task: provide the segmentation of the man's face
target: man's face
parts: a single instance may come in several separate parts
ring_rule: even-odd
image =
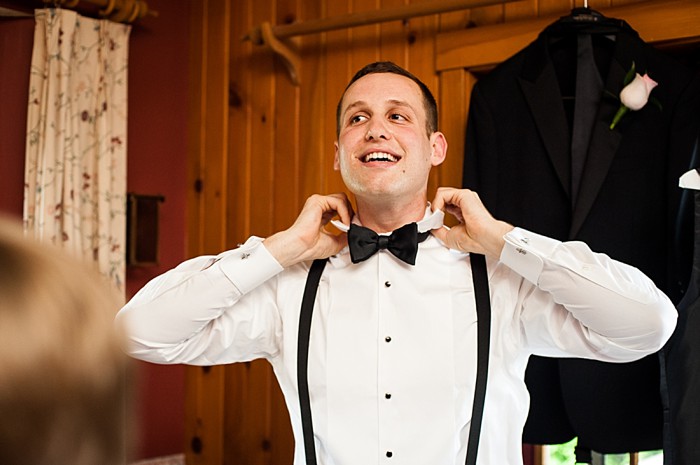
[[[364,76],[351,85],[344,96],[341,109],[339,138],[335,145],[335,157],[334,168],[340,171],[346,186],[357,198],[395,199],[419,196],[425,197],[430,169],[443,161],[447,149],[443,134],[436,132],[429,136],[426,130],[426,114],[419,86],[407,77],[390,73],[377,73]]]

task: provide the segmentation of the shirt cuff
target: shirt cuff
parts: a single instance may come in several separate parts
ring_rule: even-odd
[[[262,243],[262,238],[253,236],[237,249],[224,252],[217,257],[215,264],[242,294],[246,294],[259,285],[265,282],[281,272],[283,268],[269,252]]]
[[[560,241],[553,239],[516,227],[504,236],[505,244],[500,257],[500,261],[530,282],[537,285],[544,265],[544,258],[549,257],[561,243]]]

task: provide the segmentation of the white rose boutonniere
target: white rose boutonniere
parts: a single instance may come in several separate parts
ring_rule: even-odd
[[[643,76],[636,72],[634,61],[626,76],[624,82],[624,86],[619,95],[620,106],[617,111],[610,126],[610,130],[614,129],[620,120],[629,110],[636,111],[641,109],[651,100],[660,107],[658,102],[650,98],[650,92],[659,84],[645,73]]]

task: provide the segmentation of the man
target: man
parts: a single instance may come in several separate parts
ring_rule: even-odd
[[[521,433],[529,407],[523,376],[529,354],[584,357],[608,361],[630,361],[660,349],[675,328],[676,312],[669,300],[640,271],[593,252],[581,243],[563,243],[519,229],[491,217],[474,192],[441,187],[429,205],[426,181],[431,168],[444,160],[448,143],[437,129],[437,110],[431,92],[413,75],[391,63],[374,63],[360,70],[351,81],[338,105],[338,139],[335,145],[335,165],[355,199],[356,213],[344,194],[310,196],[292,227],[264,239],[252,237],[242,246],[213,257],[199,257],[186,262],[146,285],[119,314],[129,328],[132,356],[159,363],[217,364],[263,358],[271,362],[287,402],[296,440],[295,465],[306,463],[307,454],[316,455],[318,465],[399,463],[403,465],[461,464],[465,461],[475,387],[477,325],[469,253],[486,254],[492,307],[490,365],[478,459],[480,465],[521,465]],[[300,309],[311,260],[329,258],[317,288],[308,351],[308,384],[314,436],[311,444],[304,445],[297,367]],[[385,235],[399,228],[423,239],[416,256],[393,250],[394,239]],[[361,225],[377,232],[380,251],[371,255],[354,250]],[[460,224],[450,229],[442,226],[443,211],[456,217]],[[335,215],[340,235],[325,229]]]
[[[132,436],[130,390],[127,383],[131,372],[130,360],[121,351],[123,331],[114,331],[113,316],[119,307],[120,298],[112,293],[92,267],[68,255],[65,250],[27,238],[23,234],[21,221],[0,216],[0,338],[7,349],[0,351],[0,463],[4,465],[121,465],[125,463]]]

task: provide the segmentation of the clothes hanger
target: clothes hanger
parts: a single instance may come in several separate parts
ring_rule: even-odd
[[[560,17],[556,22],[551,25],[552,29],[550,32],[557,32],[562,34],[571,33],[581,33],[610,35],[628,27],[624,20],[613,18],[608,18],[601,13],[588,7],[588,0],[584,0],[582,7],[574,7],[568,15]]]

